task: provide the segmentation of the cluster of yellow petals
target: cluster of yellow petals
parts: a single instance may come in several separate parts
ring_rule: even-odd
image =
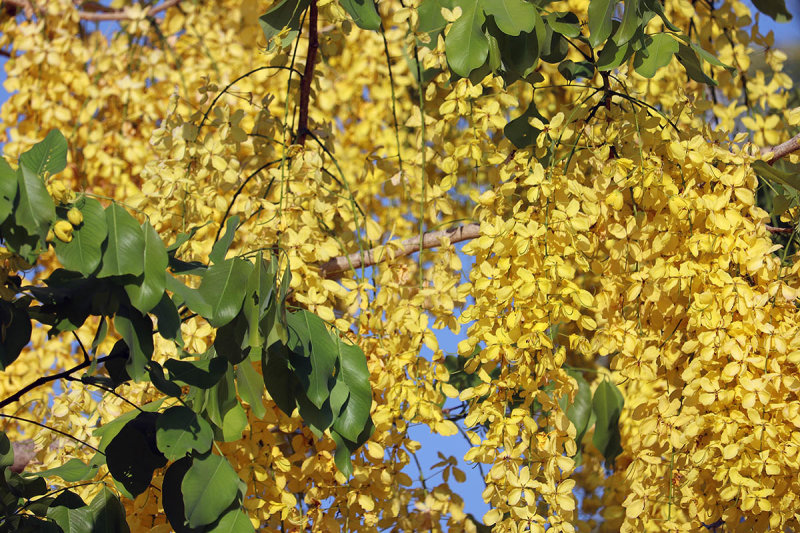
[[[797,263],[782,260],[765,227],[768,215],[755,205],[757,148],[786,140],[800,117],[786,106],[791,80],[780,70],[784,56],[770,48],[766,70],[744,80],[715,68],[719,100],[707,101],[708,87],[689,81],[677,60],[648,81],[623,65],[610,85],[619,94],[604,102],[600,77],[567,87],[554,65],[542,64],[536,92],[520,82],[506,88],[499,77],[449,82],[443,41],[418,49],[422,67],[444,69],[418,92],[413,64],[415,12],[397,1],[380,2],[391,66],[390,77],[382,36],[352,27],[338,2],[320,2],[320,60],[316,63],[309,114],[313,134],[299,147],[292,132],[300,77],[308,41],[301,35],[298,51],[267,48],[257,20],[270,4],[254,0],[183,2],[157,19],[158,32],[134,2],[112,1],[131,16],[112,37],[79,20],[73,1],[34,1],[39,19],[0,18],[0,46],[11,50],[5,87],[13,93],[0,111],[8,156],[15,158],[51,128],[59,128],[70,142],[69,166],[49,188],[55,199],[69,198],[70,189],[119,200],[152,223],[165,239],[207,223],[179,252],[186,259],[205,259],[226,213],[245,219],[233,247],[241,253],[280,246],[282,264],[292,272],[292,300],[351,334],[367,354],[374,399],[375,435],[354,458],[355,475],[348,481],[335,468],[331,438],[315,439],[297,416],[286,416],[269,400],[265,419],[252,417],[243,440],[220,445],[248,487],[245,508],[259,530],[477,530],[463,506],[463,472],[444,455],[436,483],[422,484],[407,474],[422,444],[408,436],[412,423],[457,440],[460,428],[441,411],[445,396],[456,397],[434,329],[467,327],[459,353],[473,355],[466,367],[481,383],[460,393],[471,448],[464,459],[486,465],[482,497],[492,508],[481,520],[499,531],[693,531],[722,519],[737,531],[773,531],[800,526],[800,401]],[[711,14],[703,3],[668,0],[666,14],[722,62],[746,69],[755,50],[772,44],[768,38],[746,30],[751,14],[740,1],[724,2]],[[593,387],[607,378],[626,396],[621,426],[623,452],[607,470],[588,433],[582,445],[557,399],[577,391],[564,366],[581,369]],[[19,413],[94,444],[92,429],[131,408],[120,398],[63,383],[26,394]],[[416,257],[395,257],[390,246],[381,264],[334,280],[322,277],[318,266],[330,258],[419,234],[420,215],[427,230],[469,219],[480,222],[481,236],[462,248],[476,261],[467,275],[452,243]],[[3,375],[3,398],[40,375],[68,368],[81,358],[67,337],[47,340],[38,327],[31,347]],[[12,436],[36,435],[40,461],[48,467],[92,452],[61,435],[22,424]],[[544,118],[532,122],[542,132],[532,147],[517,150],[501,135],[510,111],[514,117],[532,100]],[[126,503],[132,530],[169,531],[156,489]],[[188,351],[201,352],[214,341],[211,326],[196,317],[181,326]],[[159,397],[153,386],[122,386],[118,393],[138,405]],[[555,1],[548,9],[587,14],[588,0]],[[750,103],[771,111],[744,117],[744,84]],[[84,345],[91,345],[96,320],[77,332]],[[159,338],[155,358],[171,356],[175,346]],[[750,139],[731,136],[739,123],[753,132]],[[106,354],[116,338],[113,334],[97,350]],[[657,105],[664,116],[636,101]],[[5,264],[3,275],[21,265]]]

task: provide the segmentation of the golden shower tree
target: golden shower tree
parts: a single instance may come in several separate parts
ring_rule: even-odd
[[[800,208],[800,102],[781,66],[786,58],[744,3],[673,0],[431,0],[133,1],[4,0],[0,24],[8,97],[0,112],[6,160],[0,164],[0,342],[1,494],[3,527],[72,531],[423,531],[797,531],[800,526],[800,331],[797,225]],[[480,465],[485,485],[464,487],[456,458],[444,456],[433,479],[406,473],[426,444],[408,436],[412,424],[471,444],[463,460]],[[464,490],[480,490],[491,511],[477,518],[463,507]],[[780,22],[792,18],[782,0],[759,0],[756,8]],[[436,338],[440,328],[462,333],[457,353],[444,353]]]

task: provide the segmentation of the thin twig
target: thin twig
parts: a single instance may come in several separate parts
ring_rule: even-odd
[[[323,277],[330,278],[337,278],[351,268],[355,269],[372,266],[385,260],[390,254],[389,249],[393,250],[393,257],[400,257],[410,255],[422,249],[430,249],[440,246],[445,238],[449,238],[450,244],[473,239],[480,236],[480,225],[476,223],[471,223],[451,229],[427,232],[422,234],[422,239],[415,237],[398,241],[393,241],[384,245],[373,248],[363,253],[355,253],[345,256],[336,257],[323,264],[320,268]]]
[[[23,395],[32,390],[53,381],[66,378],[70,376],[74,373],[90,365],[90,361],[84,361],[71,368],[59,373],[53,375],[40,377],[6,398],[0,401],[0,409],[20,399]],[[98,363],[104,362],[111,359],[125,357],[124,352],[106,356],[96,359]]]
[[[94,450],[95,451],[104,455],[106,455],[98,449],[87,442],[76,437],[70,434],[37,421],[24,418],[13,415],[4,414],[0,413],[0,418],[5,418],[15,420],[32,424],[57,433],[74,440],[79,443]]]

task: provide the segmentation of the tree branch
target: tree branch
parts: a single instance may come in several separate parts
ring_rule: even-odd
[[[800,133],[789,140],[774,147],[762,149],[762,154],[766,155],[770,153],[773,154],[767,162],[770,166],[782,158],[800,149]]]
[[[299,114],[296,144],[304,145],[308,129],[308,111],[310,100],[311,85],[313,81],[313,76],[317,50],[319,46],[317,22],[318,20],[318,9],[316,0],[312,0],[310,6],[308,47],[307,56],[305,67],[301,81],[299,105]]]
[[[413,237],[404,240],[396,241],[370,249],[362,254],[358,252],[345,256],[338,256],[326,262],[320,267],[323,277],[330,278],[337,278],[350,269],[372,266],[385,260],[390,256],[389,247],[393,248],[393,257],[400,257],[410,255],[420,250],[420,237]],[[450,243],[455,243],[473,239],[480,235],[480,225],[476,223],[472,223],[446,230],[427,232],[423,234],[422,243],[422,249],[428,249],[440,246],[445,238],[449,238]]]
[[[98,2],[86,2],[81,5],[82,9],[78,10],[78,15],[81,20],[98,22],[107,21],[117,21],[130,20],[131,18],[124,10],[118,9],[113,9]],[[146,15],[148,17],[152,17],[163,11],[180,3],[182,0],[165,0],[162,4],[153,7],[149,9]],[[3,4],[13,6],[26,10],[26,16],[30,18],[30,13],[32,8],[30,0],[3,0]]]
[[[91,361],[85,360],[74,367],[53,375],[41,377],[30,383],[10,396],[0,401],[0,409],[20,399],[23,395],[32,390],[53,381],[70,377],[73,373],[90,366]],[[98,364],[111,359],[124,357],[124,351],[119,353],[105,356],[97,359]]]

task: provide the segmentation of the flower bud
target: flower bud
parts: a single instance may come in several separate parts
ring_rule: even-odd
[[[83,216],[80,210],[75,207],[69,209],[67,214],[67,218],[73,226],[79,226],[83,221]]]
[[[67,243],[72,241],[73,236],[72,234],[73,230],[73,226],[68,221],[64,220],[60,220],[55,223],[53,230],[56,237],[60,240]]]

